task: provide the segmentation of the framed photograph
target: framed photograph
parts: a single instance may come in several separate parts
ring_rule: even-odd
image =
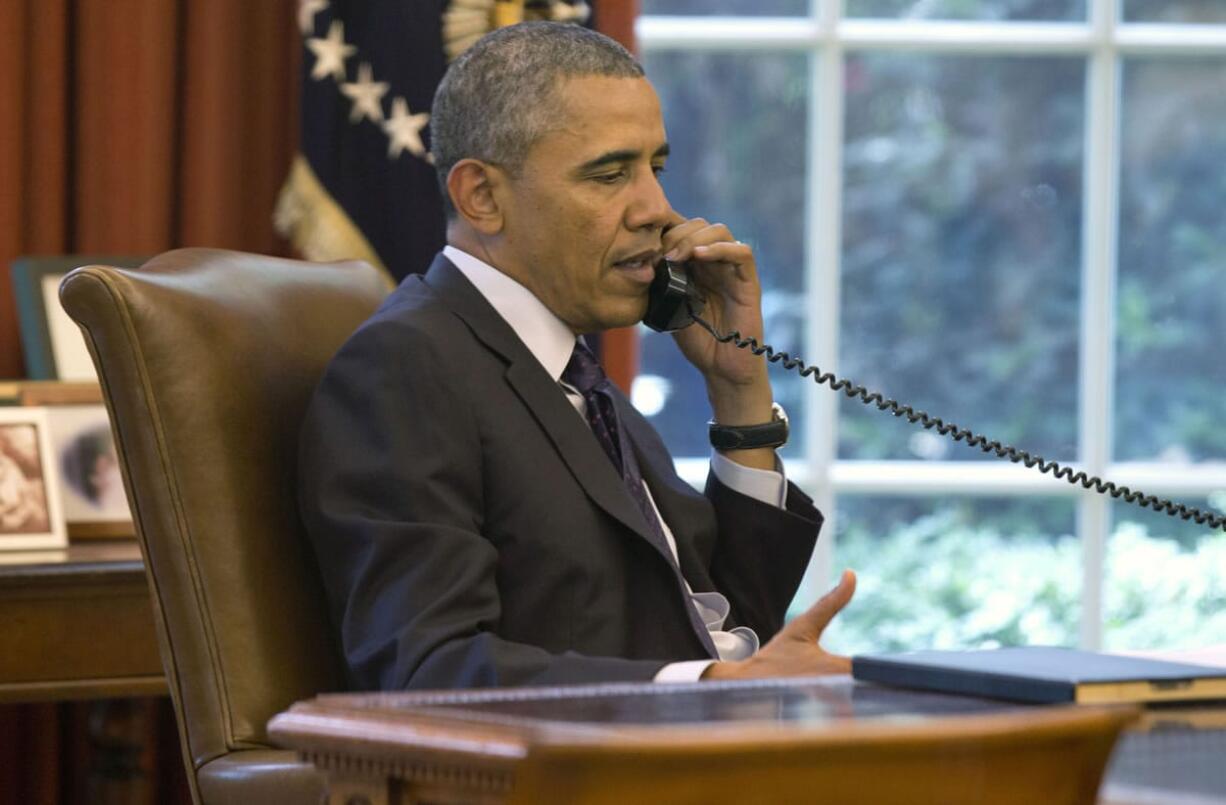
[[[0,550],[23,550],[67,547],[67,533],[60,502],[59,478],[51,448],[46,409],[31,407],[0,407]]]
[[[82,405],[54,405],[45,408],[52,454],[57,465],[64,518],[71,536],[87,536],[79,532],[97,531],[92,536],[122,536],[131,534],[131,517],[122,480],[120,467],[106,409],[101,403]],[[102,524],[113,524],[114,528],[102,528]]]
[[[144,262],[144,258],[128,256],[83,256],[20,257],[11,264],[11,277],[18,313],[23,350],[28,377],[33,380],[96,380],[96,374],[83,335],[60,305],[58,291],[59,283],[67,273],[78,266],[98,264],[135,268]]]

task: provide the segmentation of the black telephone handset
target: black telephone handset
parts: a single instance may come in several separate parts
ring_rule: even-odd
[[[703,300],[693,287],[687,270],[683,265],[664,260],[655,266],[655,277],[648,290],[648,307],[643,319],[644,324],[655,331],[664,333],[677,331],[695,323],[694,314],[702,312]]]
[[[1226,518],[1130,489],[1018,449],[912,408],[830,373],[808,365],[751,337],[745,338],[737,331],[721,334],[701,316],[705,302],[692,285],[686,266],[662,260],[656,267],[656,274],[648,292],[648,307],[642,322],[657,332],[674,332],[696,323],[720,342],[746,349],[804,377],[813,376],[814,382],[829,385],[831,389],[922,427],[997,456],[1066,480],[1071,484],[1164,513],[1216,529],[1226,530]]]

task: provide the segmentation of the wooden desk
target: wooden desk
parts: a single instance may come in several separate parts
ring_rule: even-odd
[[[0,552],[0,703],[154,696],[165,696],[167,691],[156,640],[151,603],[139,548],[134,540],[79,544],[60,551]]]
[[[819,680],[657,686],[653,684],[428,694],[397,693],[324,695],[300,704],[273,719],[268,728],[275,741],[295,749],[328,774],[335,805],[404,802],[399,793],[408,790],[407,801],[454,802],[500,803],[511,789],[517,765],[537,740],[555,741],[569,730],[579,737],[634,727],[739,722],[778,722],[819,729],[841,719],[954,716],[1024,711],[1023,706],[987,700],[905,691],[855,683],[849,677],[830,677]],[[1146,730],[1127,734],[1117,745],[1102,793],[1102,802],[1114,805],[1226,803],[1226,708],[1173,711],[1166,725],[1151,720]],[[1195,731],[1188,728],[1187,712],[1195,713],[1209,729]]]
[[[138,544],[131,540],[90,540],[59,551],[0,552],[0,770],[0,801],[176,803],[189,802],[156,637],[150,597]]]

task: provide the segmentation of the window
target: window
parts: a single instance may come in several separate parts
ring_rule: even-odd
[[[966,427],[1127,485],[1222,513],[1226,502],[1226,173],[1226,3],[1212,0],[814,0],[645,0],[637,29],[645,65],[662,98],[674,155],[664,182],[678,211],[722,221],[756,249],[764,283],[767,340],[773,345]],[[861,573],[861,593],[829,636],[832,649],[966,647],[1027,643],[1144,648],[1226,641],[1226,536],[1088,492],[991,458],[773,368],[776,395],[792,415],[795,435],[786,452],[789,475],[816,496],[829,519],[798,606],[808,603],[847,564]],[[662,336],[644,331],[642,368],[632,396],[663,433],[686,476],[699,483],[706,467],[705,396],[700,379]]]

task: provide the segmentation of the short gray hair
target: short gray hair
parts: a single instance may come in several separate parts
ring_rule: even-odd
[[[487,34],[450,65],[436,91],[431,112],[431,145],[447,216],[455,216],[447,188],[447,175],[461,159],[472,158],[499,165],[514,174],[520,169],[532,145],[551,128],[557,112],[556,88],[562,79],[591,76],[643,78],[643,68],[625,48],[607,36],[573,24],[550,22],[526,22],[502,28]]]

